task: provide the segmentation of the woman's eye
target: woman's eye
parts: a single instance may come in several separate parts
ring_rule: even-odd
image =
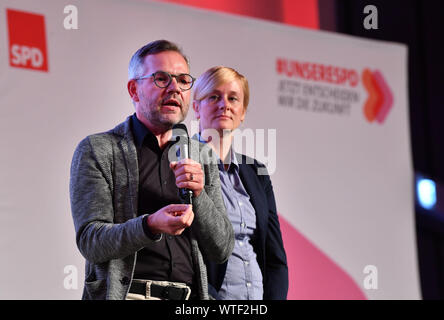
[[[214,101],[218,99],[218,96],[216,95],[212,95],[208,98],[210,101]]]

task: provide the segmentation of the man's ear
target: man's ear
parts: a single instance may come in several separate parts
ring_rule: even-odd
[[[199,102],[195,100],[193,100],[193,109],[195,113],[196,118],[199,119],[200,119],[200,102]]]
[[[128,80],[127,86],[128,92],[131,98],[134,102],[138,102],[139,100],[138,94],[137,91],[137,85],[136,80],[130,80],[129,82]]]

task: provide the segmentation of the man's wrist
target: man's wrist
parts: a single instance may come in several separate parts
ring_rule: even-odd
[[[152,232],[148,224],[148,219],[149,215],[146,215],[142,220],[143,229],[146,236],[150,239],[154,241],[160,241],[162,237],[162,234],[160,233],[156,234]]]

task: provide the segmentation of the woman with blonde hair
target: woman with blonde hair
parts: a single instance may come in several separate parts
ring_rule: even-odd
[[[196,81],[194,94],[193,107],[199,123],[200,134],[196,137],[203,142],[208,143],[219,157],[219,171],[222,193],[228,216],[232,223],[236,238],[234,250],[228,261],[223,264],[207,263],[207,269],[210,295],[217,299],[236,300],[286,299],[288,288],[288,268],[277,213],[272,183],[268,174],[259,174],[267,171],[265,166],[256,160],[235,152],[232,145],[234,132],[244,120],[249,102],[249,87],[247,79],[234,69],[218,65],[208,70]]]

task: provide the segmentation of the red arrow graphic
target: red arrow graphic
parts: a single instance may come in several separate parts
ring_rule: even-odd
[[[379,111],[377,115],[376,119],[379,123],[383,123],[387,117],[388,113],[392,107],[393,103],[393,96],[391,91],[381,73],[377,70],[373,73],[373,77],[376,82],[379,86],[383,95],[383,102]]]
[[[364,108],[364,114],[366,118],[369,122],[373,122],[375,119],[380,123],[384,122],[393,104],[393,96],[391,91],[383,77],[380,71],[376,70],[373,74],[369,69],[364,69],[362,76],[362,79],[364,86],[368,93],[368,97],[365,103]]]

